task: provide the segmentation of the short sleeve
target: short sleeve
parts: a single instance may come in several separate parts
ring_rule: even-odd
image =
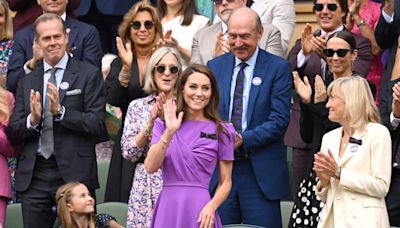
[[[111,220],[113,220],[117,222],[115,217],[111,215],[107,214],[98,214],[96,217],[96,227],[101,228],[109,228],[108,222]]]
[[[234,149],[235,131],[233,125],[230,123],[222,123],[222,127],[223,127],[225,132],[221,132],[219,136],[218,143],[218,160],[234,160]]]
[[[154,124],[152,131],[152,138],[151,143],[150,145],[158,143],[158,142],[160,139],[165,130],[165,126],[164,121],[160,120],[162,119],[157,118]]]

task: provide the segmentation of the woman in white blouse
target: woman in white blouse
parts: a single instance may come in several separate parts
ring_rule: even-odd
[[[164,37],[162,41],[162,45],[167,45],[174,46],[180,53],[187,63],[189,62],[191,55],[191,49],[193,38],[197,31],[209,24],[209,20],[207,17],[197,14],[195,0],[157,0],[158,11],[159,13],[159,18],[162,24],[164,33]]]

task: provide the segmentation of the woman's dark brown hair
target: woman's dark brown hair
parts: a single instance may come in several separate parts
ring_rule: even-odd
[[[193,19],[193,16],[198,13],[196,9],[196,7],[195,0],[181,0],[183,1],[183,5],[180,11],[180,12],[183,16],[183,19],[181,25],[186,26],[190,25]],[[157,0],[158,12],[159,19],[161,22],[162,18],[166,15],[167,8],[166,4],[164,0]]]
[[[204,116],[208,119],[216,123],[217,127],[217,136],[222,132],[231,140],[232,140],[230,136],[226,130],[221,123],[223,122],[218,113],[219,99],[219,92],[216,79],[210,69],[202,65],[198,64],[192,64],[187,67],[183,72],[180,79],[177,83],[177,113],[181,112],[185,113],[184,114],[183,120],[187,120],[188,117],[186,104],[183,97],[183,90],[188,78],[194,73],[200,73],[204,75],[209,78],[211,85],[211,95],[209,103],[204,109]]]

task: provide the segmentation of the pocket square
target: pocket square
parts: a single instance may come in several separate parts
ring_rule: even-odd
[[[82,89],[73,89],[75,90],[71,90],[66,92],[66,96],[77,95],[82,93],[81,90]]]

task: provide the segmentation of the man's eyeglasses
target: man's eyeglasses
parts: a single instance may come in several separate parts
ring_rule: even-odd
[[[164,65],[156,65],[155,68],[157,72],[161,74],[165,72],[166,68],[166,66]],[[169,67],[169,72],[173,74],[175,74],[179,71],[179,67],[175,66],[176,65],[172,65],[170,66]]]
[[[326,5],[329,11],[334,12],[332,11],[336,11],[337,7],[337,4],[333,3],[330,3],[326,4]],[[314,5],[314,10],[319,12],[323,10],[325,4],[317,3],[315,4]]]
[[[143,22],[145,29],[148,30],[152,29],[154,25],[154,22],[149,20],[147,20]],[[133,28],[135,30],[139,30],[141,27],[142,23],[139,21],[134,21],[132,22],[131,23],[131,28]]]
[[[336,50],[330,49],[324,49],[323,52],[326,57],[332,57],[335,53],[340,57],[344,57],[346,56],[348,52],[352,52],[352,50],[346,49],[340,49]]]
[[[216,5],[221,5],[223,1],[224,0],[212,0],[212,2]],[[225,0],[229,3],[232,3],[236,0]]]

